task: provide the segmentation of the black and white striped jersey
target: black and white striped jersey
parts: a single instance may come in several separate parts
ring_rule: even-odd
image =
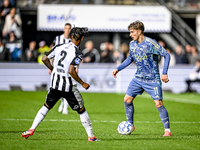
[[[53,66],[54,66],[53,70],[51,74],[51,80],[50,87],[52,87],[54,89],[61,91],[65,91],[67,92],[71,90],[72,85],[75,85],[76,83],[76,82],[71,76],[68,72],[69,66],[72,65],[77,66],[81,63],[83,55],[79,49],[74,43],[71,42],[67,44],[63,44],[55,46],[51,51],[46,54],[46,56],[50,59],[54,58]]]
[[[53,42],[53,46],[60,45],[61,44],[68,43],[72,40],[69,38],[65,38],[63,33],[62,35],[56,36]]]

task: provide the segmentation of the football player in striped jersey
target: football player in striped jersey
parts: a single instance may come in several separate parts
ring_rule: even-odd
[[[45,103],[42,107],[38,112],[34,120],[32,125],[28,131],[22,133],[22,137],[27,138],[33,134],[36,128],[41,122],[49,111],[57,102],[61,97],[66,98],[71,108],[79,114],[82,124],[86,131],[88,135],[88,141],[99,141],[94,135],[93,133],[91,121],[87,112],[84,106],[84,102],[82,97],[77,87],[77,82],[81,84],[83,88],[88,89],[90,85],[82,80],[79,76],[76,71],[76,67],[81,63],[83,55],[78,47],[83,39],[85,35],[89,33],[87,28],[74,27],[70,32],[71,43],[58,45],[52,48],[52,50],[47,53],[42,59],[45,65],[52,71],[51,78],[50,89],[46,97]],[[53,66],[49,61],[54,57]],[[74,83],[72,78],[76,80]]]
[[[71,40],[69,36],[70,31],[71,29],[71,25],[70,23],[66,23],[64,26],[63,32],[65,32],[61,35],[56,36],[53,42],[53,46],[59,45],[65,43],[69,43]],[[67,100],[64,99],[66,98],[61,98],[61,102],[58,109],[58,112],[62,112],[62,114],[68,114],[68,109],[69,105],[67,101]],[[53,60],[55,59],[51,59],[51,63],[53,63]],[[52,72],[50,71],[49,71],[50,73]]]

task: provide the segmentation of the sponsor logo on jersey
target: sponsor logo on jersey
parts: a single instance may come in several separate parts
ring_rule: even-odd
[[[81,60],[78,58],[76,58],[75,61],[76,64],[80,64]]]

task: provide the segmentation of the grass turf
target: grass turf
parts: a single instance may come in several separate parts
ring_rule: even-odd
[[[47,115],[42,123],[38,127],[33,136],[32,136],[27,139],[21,138],[21,133],[29,129],[37,112],[44,103],[47,92],[45,91],[32,92],[12,91],[0,91],[0,150],[18,150],[22,149],[43,150],[79,149],[83,150],[87,149],[104,150],[120,150],[124,149],[151,150],[161,149],[165,150],[178,149],[182,150],[186,149],[195,150],[200,149],[200,95],[196,94],[180,94],[164,93],[164,103],[169,113],[171,129],[173,136],[171,137],[163,137],[164,132],[164,128],[160,120],[158,112],[154,105],[153,101],[148,94],[145,93],[134,100],[135,112],[134,118],[135,122],[135,131],[130,135],[119,135],[116,129],[120,122],[126,120],[123,100],[124,94],[96,93],[82,93],[85,103],[86,110],[87,110],[91,119],[95,136],[101,140],[100,142],[87,142],[87,135],[80,121],[79,115],[70,109],[68,115],[63,115],[57,112],[60,100]]]

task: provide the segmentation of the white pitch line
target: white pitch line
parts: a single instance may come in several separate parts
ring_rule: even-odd
[[[57,119],[45,119],[42,121],[52,122],[56,122],[54,121],[59,122],[80,122],[80,120],[73,120]],[[196,122],[194,121],[189,122],[191,121],[170,121],[170,123],[180,124],[184,123],[182,124],[200,124],[200,120],[199,123],[197,120]],[[0,119],[0,120],[9,121],[32,121],[35,119]],[[113,121],[109,120],[111,121],[101,120],[92,120],[92,122],[96,122],[111,123],[118,123],[121,121]],[[148,123],[146,124],[151,123],[163,123],[160,121],[133,121],[136,123]]]

